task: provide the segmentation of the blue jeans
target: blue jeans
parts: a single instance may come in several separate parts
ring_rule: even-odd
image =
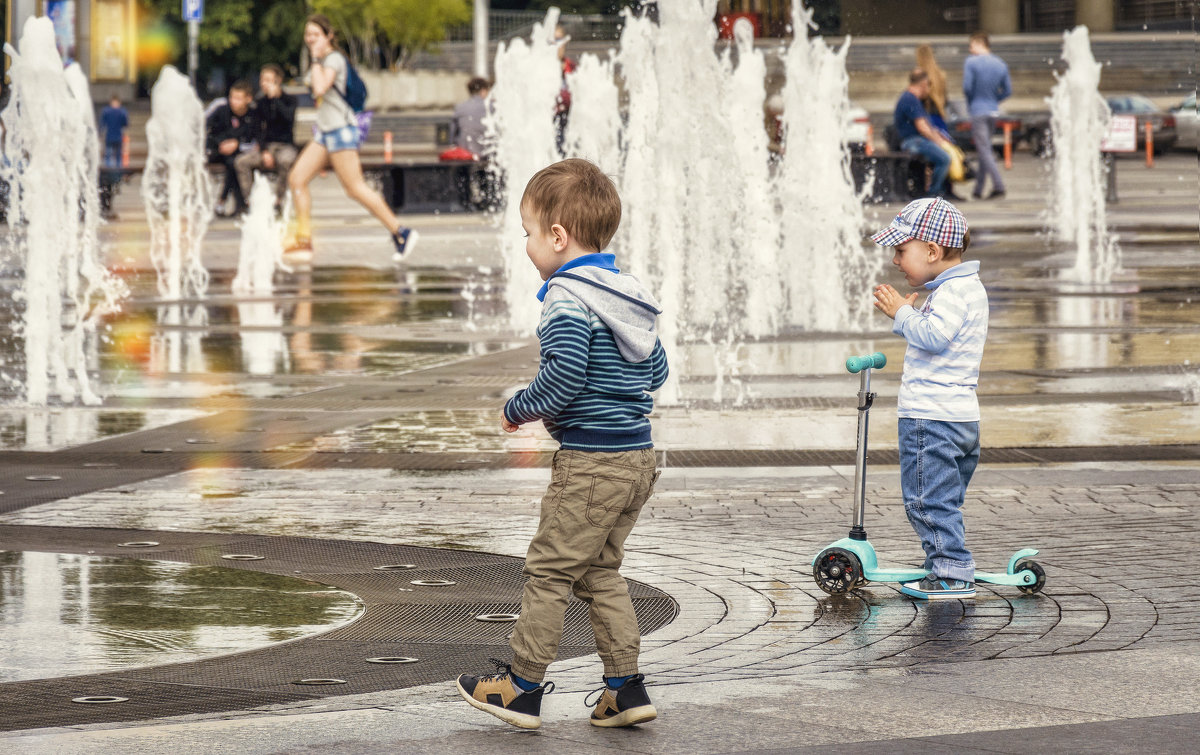
[[[122,144],[119,142],[106,142],[103,155],[103,166],[113,168],[120,167],[120,163],[122,150]]]
[[[963,520],[961,511],[967,487],[978,463],[980,450],[978,422],[953,422],[899,418],[899,436],[902,488],[906,515],[921,540],[926,556],[924,567],[939,577],[973,581],[975,564],[966,546]]]
[[[903,151],[918,154],[924,158],[931,164],[933,171],[929,189],[929,195],[943,195],[947,189],[947,178],[951,163],[951,157],[947,152],[935,143],[919,135],[906,138],[901,145]]]
[[[322,144],[329,153],[348,150],[358,150],[360,142],[360,133],[357,126],[346,125],[335,130],[319,132],[317,139],[318,143]]]
[[[971,116],[972,136],[979,162],[979,167],[973,192],[976,197],[982,196],[986,178],[991,178],[993,191],[1005,192],[1004,182],[995,158],[992,146],[992,135],[994,131],[996,118],[990,115]]]

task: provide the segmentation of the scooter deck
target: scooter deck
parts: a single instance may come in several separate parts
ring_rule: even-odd
[[[829,548],[840,548],[854,553],[858,558],[862,567],[863,577],[870,582],[902,582],[917,581],[929,574],[928,570],[917,568],[879,568],[876,552],[869,541],[845,538],[827,546],[825,550]],[[1017,563],[1038,553],[1037,549],[1028,548],[1017,551],[1009,560],[1007,573],[975,571],[975,581],[1017,587],[1032,585],[1037,581],[1037,577],[1031,570],[1025,569],[1018,572],[1014,571]]]

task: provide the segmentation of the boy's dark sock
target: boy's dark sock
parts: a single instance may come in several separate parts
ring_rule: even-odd
[[[604,680],[609,689],[618,690],[633,676],[632,675],[628,676],[616,677],[604,677]]]
[[[518,676],[514,673],[510,673],[510,677],[514,685],[524,692],[529,692],[541,686],[537,683],[526,680]]]

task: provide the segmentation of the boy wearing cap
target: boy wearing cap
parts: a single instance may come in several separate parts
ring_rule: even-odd
[[[922,542],[926,556],[924,567],[931,573],[920,581],[902,584],[901,592],[919,599],[955,599],[975,596],[973,557],[966,546],[962,513],[965,491],[979,460],[979,411],[976,389],[988,325],[988,297],[978,275],[979,261],[962,261],[971,237],[961,211],[942,198],[924,198],[908,204],[889,226],[870,237],[879,245],[894,248],[893,261],[913,287],[931,291],[918,310],[916,291],[904,297],[887,283],[874,288],[875,307],[895,320],[892,330],[907,340],[898,404],[901,480],[906,515]]]

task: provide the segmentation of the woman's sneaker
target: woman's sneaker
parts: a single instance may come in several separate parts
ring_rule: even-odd
[[[392,235],[395,250],[392,258],[393,262],[400,262],[408,256],[414,249],[419,239],[419,235],[417,230],[402,226]]]
[[[602,693],[594,704],[595,708],[590,717],[590,724],[600,727],[625,727],[653,720],[657,717],[657,711],[650,701],[645,688],[643,673],[631,676],[619,689],[614,690],[606,684],[603,688],[593,691]]]
[[[918,599],[932,600],[970,598],[976,595],[975,583],[969,581],[941,578],[930,574],[921,580],[902,584],[901,589],[902,593]]]
[[[520,691],[513,682],[510,666],[493,660],[502,672],[486,676],[474,676],[463,674],[458,677],[456,684],[461,695],[471,706],[491,714],[512,725],[527,729],[536,729],[541,726],[540,706],[543,695],[552,691],[554,686],[551,681],[527,692]]]

